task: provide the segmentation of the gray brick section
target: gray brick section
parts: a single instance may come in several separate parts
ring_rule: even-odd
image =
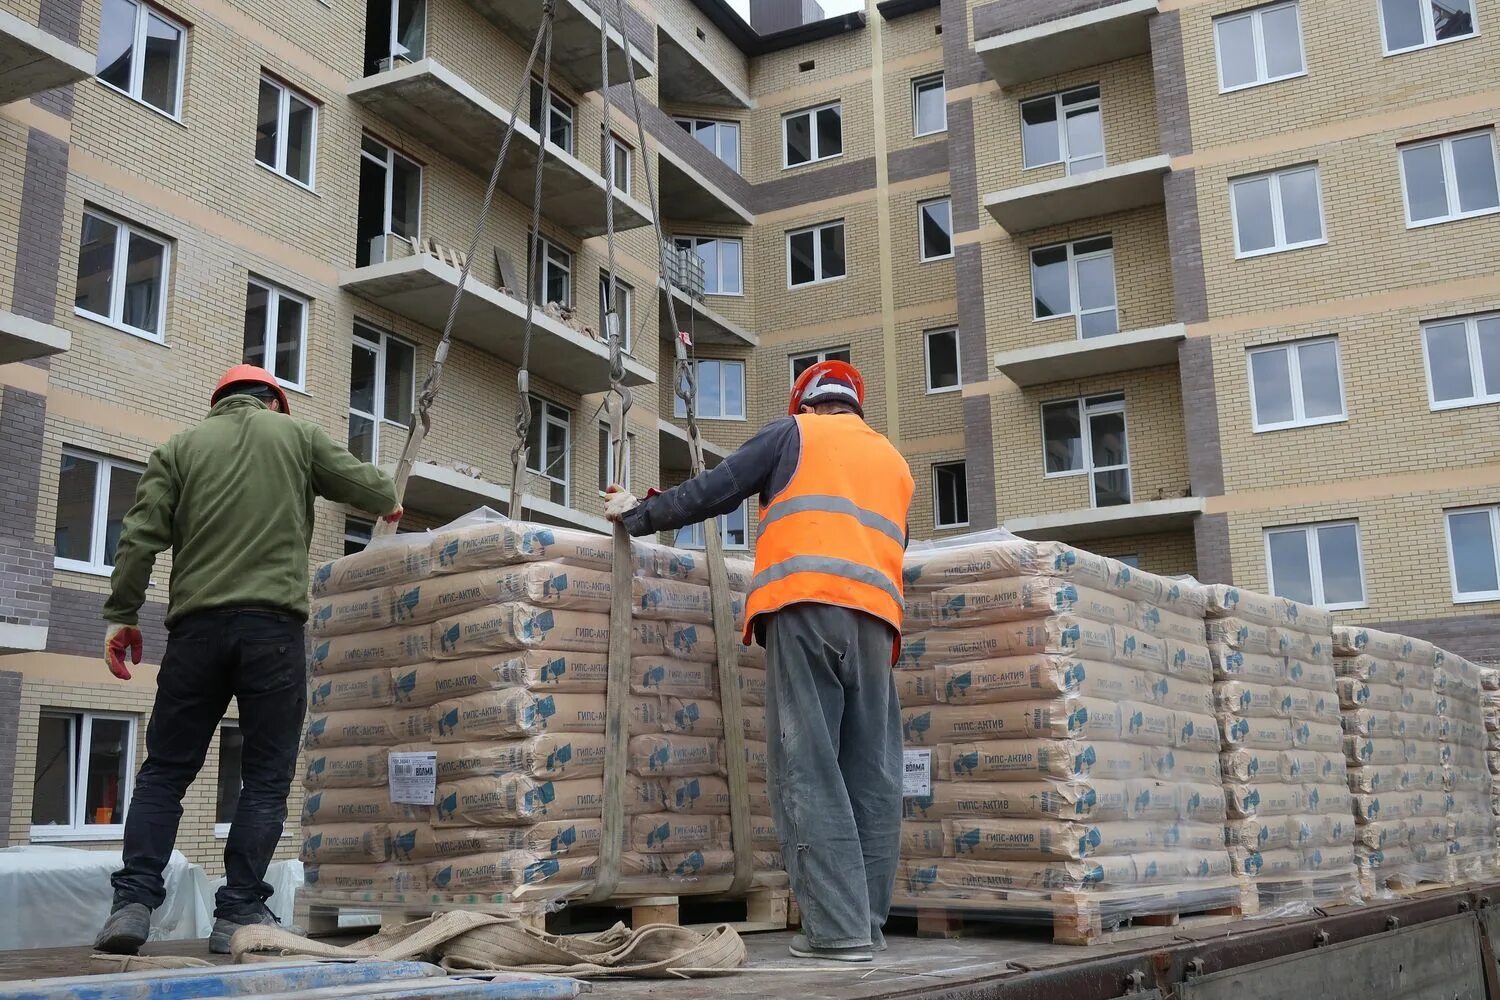
[[[31,97],[32,103],[42,109],[66,119],[71,119],[75,101],[75,86],[70,86],[44,92]]]
[[[0,537],[0,623],[36,626],[48,626],[53,573],[53,553],[49,548],[24,539]]]
[[[979,228],[979,201],[977,167],[974,151],[973,105],[971,100],[963,100],[948,105],[950,181],[954,230],[959,233],[970,232]],[[969,278],[982,282],[982,274],[976,272]],[[966,278],[961,271],[957,277],[961,285]]]
[[[875,189],[877,185],[876,159],[870,158],[795,173],[777,180],[755,185],[754,208],[755,213],[776,211],[822,200]]]
[[[948,140],[941,140],[889,153],[887,159],[889,182],[893,184],[944,172],[949,169]]]
[[[1179,346],[1179,375],[1183,401],[1183,420],[1188,452],[1188,464],[1192,495],[1202,497],[1218,496],[1224,494],[1224,476],[1211,341],[1207,337],[1187,338]]]
[[[22,675],[16,672],[0,671],[0,848],[8,847],[16,767],[16,755],[20,715]]]
[[[989,78],[988,71],[968,40],[967,4],[963,0],[941,0],[941,17],[945,70],[945,83],[949,90],[983,81]],[[953,109],[950,105],[950,117]]]
[[[1199,323],[1209,318],[1197,200],[1195,171],[1189,170],[1170,172],[1165,179],[1165,210],[1173,284],[1176,320],[1185,323]]]
[[[976,40],[1015,31],[1113,5],[1120,0],[998,0],[974,8],[974,28]]]
[[[38,22],[40,28],[70,44],[77,45],[80,40],[80,34],[83,0],[46,0],[41,6]]]
[[[1197,569],[1197,578],[1204,583],[1233,583],[1233,577],[1228,522],[1228,514],[1207,514],[1199,517],[1194,526]]]
[[[1150,24],[1153,70],[1162,153],[1175,156],[1189,153],[1192,148],[1191,130],[1180,16],[1176,10],[1152,15]]]
[[[23,179],[18,244],[22,252],[18,254],[14,279],[12,312],[45,323],[53,323],[55,313],[68,164],[68,148],[66,144],[36,129],[28,132],[25,174]]]
[[[103,641],[106,625],[102,617],[105,595],[55,586],[52,590],[47,652],[102,657]],[[139,622],[145,645],[145,660],[158,664],[165,649],[167,635],[164,623],[165,605],[149,602],[140,609]]]
[[[963,399],[969,514],[969,530],[976,531],[997,527],[995,455],[989,396],[977,396]]]
[[[1386,622],[1370,625],[1375,629],[1406,635],[1430,641],[1445,650],[1480,663],[1500,664],[1500,617],[1492,613],[1472,616]]]
[[[36,510],[46,412],[46,397],[8,386],[0,400],[0,536],[31,538],[36,527]]]
[[[689,135],[658,107],[643,98],[641,108],[646,132],[748,210],[755,211],[756,189],[744,177],[731,168]],[[628,84],[610,88],[609,95],[613,105],[629,119],[629,128],[624,121],[616,125],[612,109],[612,124],[628,139],[634,138],[628,134],[634,127],[634,123]]]

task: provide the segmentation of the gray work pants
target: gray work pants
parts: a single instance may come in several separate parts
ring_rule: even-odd
[[[765,641],[768,653],[767,718],[769,790],[783,855],[810,945],[827,948],[867,946],[878,942],[890,908],[899,855],[902,799],[902,725],[891,660],[894,635],[889,626],[873,616],[828,604],[796,604],[768,615]]]

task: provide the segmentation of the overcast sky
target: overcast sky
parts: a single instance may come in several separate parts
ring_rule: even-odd
[[[826,14],[833,15],[863,9],[865,5],[864,0],[819,0]],[[748,20],[748,0],[730,0],[731,5],[744,17]]]

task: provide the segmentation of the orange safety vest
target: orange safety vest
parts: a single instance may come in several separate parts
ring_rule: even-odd
[[[748,598],[744,643],[750,644],[755,617],[797,603],[829,604],[866,612],[890,624],[899,638],[904,608],[902,573],[906,522],[915,485],[906,460],[884,436],[853,414],[797,414],[801,455],[789,484],[761,509],[754,573]]]

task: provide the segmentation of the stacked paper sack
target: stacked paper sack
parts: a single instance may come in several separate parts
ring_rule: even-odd
[[[965,908],[1060,911],[1083,894],[1137,889],[1160,905],[1163,889],[1220,890],[1238,900],[1224,837],[1225,809],[1201,591],[1064,544],[1018,540],[1006,534],[912,547],[906,559],[907,626],[897,670],[909,767],[924,751],[931,756],[931,792],[906,797],[898,904],[930,908],[951,900],[970,901]]]
[[[1483,684],[1480,667],[1464,658],[1440,648],[1434,648],[1434,676],[1444,741],[1442,754],[1448,841],[1448,871],[1446,881],[1466,881],[1487,875],[1494,865],[1496,824],[1491,805],[1491,780],[1486,751],[1488,745]]]
[[[1491,814],[1500,822],[1500,670],[1493,668],[1481,668],[1481,680],[1483,689],[1486,760],[1491,777]],[[1500,831],[1497,831],[1496,847],[1500,850]]]
[[[1221,766],[1224,776],[1228,815],[1226,834],[1236,872],[1252,879],[1266,904],[1280,905],[1299,900],[1331,901],[1357,896],[1351,792],[1347,782],[1338,687],[1333,666],[1332,617],[1328,612],[1300,603],[1221,585],[1204,586],[1207,609],[1207,634],[1215,675],[1214,694],[1222,744]]]
[[[554,898],[579,893],[596,877],[602,816],[612,539],[582,532],[472,516],[436,533],[396,537],[321,567],[315,572],[303,854],[309,884],[323,889],[447,893],[516,893]],[[634,562],[629,767],[621,894],[650,881],[652,892],[691,893],[710,876],[733,872],[723,734],[707,573],[701,554],[636,543]],[[764,669],[759,648],[739,647],[757,869],[781,868],[765,788]],[[436,788],[432,806],[392,803],[387,762],[392,751],[436,753]],[[747,562],[730,562],[729,573],[739,617],[751,569]]]
[[[1446,881],[1448,840],[1447,797],[1443,764],[1443,724],[1434,677],[1434,646],[1422,640],[1355,626],[1335,626],[1333,632],[1350,788],[1353,793],[1356,829],[1356,860],[1366,894],[1390,888],[1407,888],[1421,882]]]

